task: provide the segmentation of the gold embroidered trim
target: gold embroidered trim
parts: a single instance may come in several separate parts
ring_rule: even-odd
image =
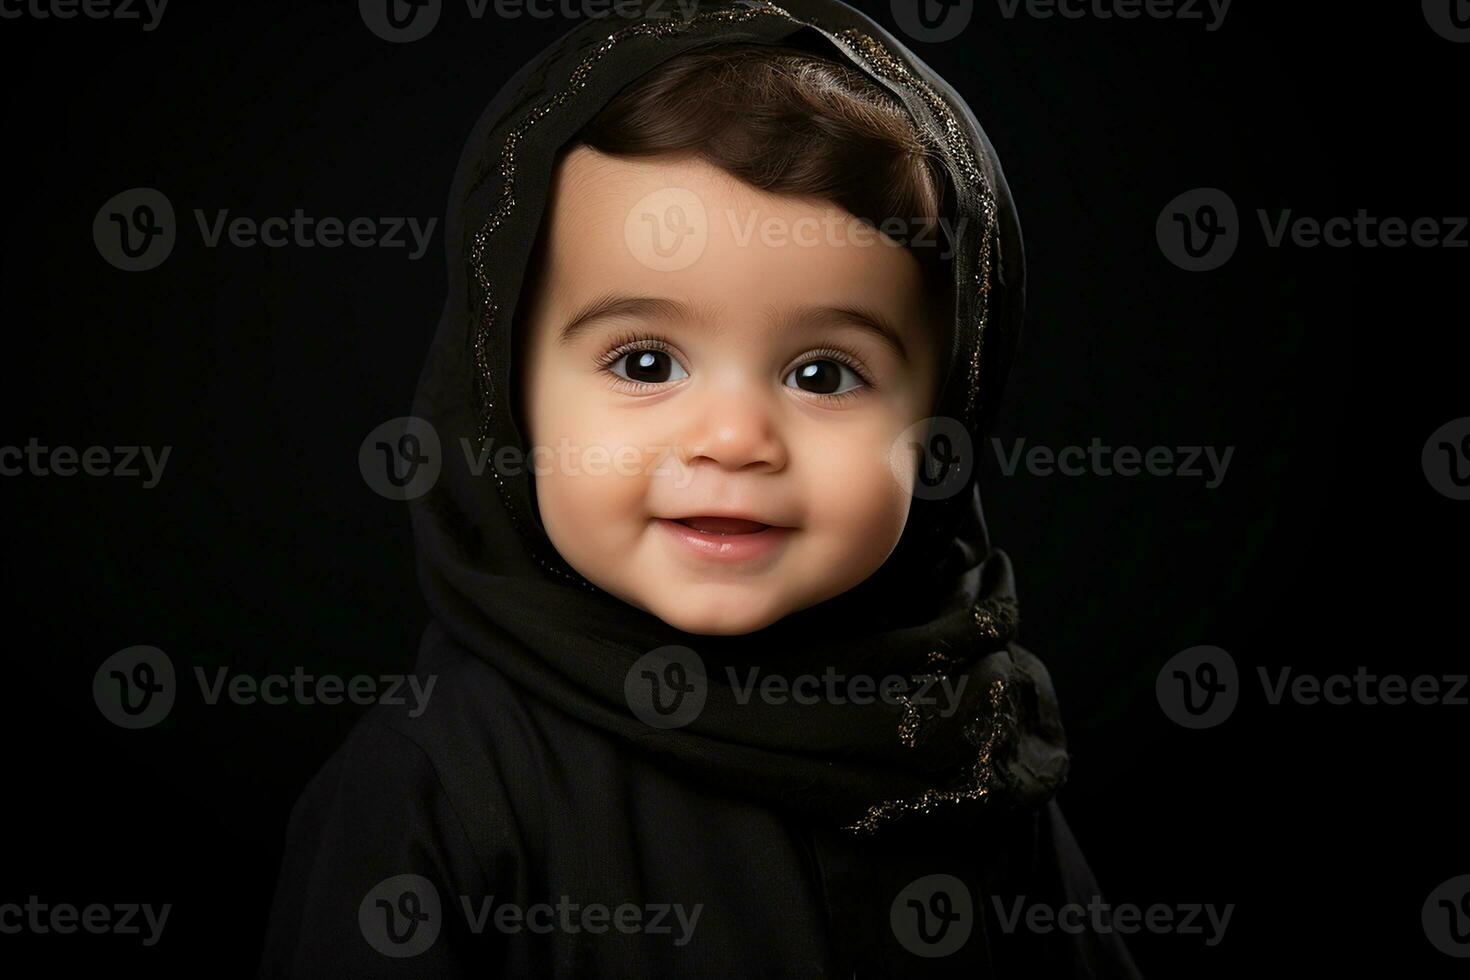
[[[978,746],[977,757],[960,786],[950,789],[931,788],[914,797],[884,801],[869,807],[862,818],[841,828],[849,832],[871,834],[884,824],[906,814],[928,814],[945,805],[989,797],[994,776],[993,756],[1010,718],[1005,708],[1009,690],[1003,680],[995,679],[989,687],[990,725],[982,740],[979,735],[979,718],[966,727],[964,734],[967,740]]]
[[[967,183],[979,192],[984,224],[980,239],[980,257],[971,281],[978,296],[978,312],[967,374],[966,411],[973,422],[978,399],[981,357],[985,333],[989,320],[992,262],[1000,259],[996,218],[997,210],[994,192],[976,160],[963,130],[950,107],[926,81],[919,77],[874,38],[854,29],[846,29],[836,35],[875,72],[908,88],[920,97],[940,124],[944,140]]]
[[[1019,625],[1019,608],[1015,599],[1007,596],[978,601],[972,608],[973,620],[983,636],[991,640],[1009,639],[1013,638]]]
[[[911,701],[908,693],[897,696],[903,706],[904,714],[898,726],[899,739],[906,747],[914,748],[927,737],[928,729],[934,718],[934,712],[924,713],[919,706]],[[933,650],[927,655],[925,666],[935,670],[912,676],[909,681],[921,690],[927,690],[943,679],[943,673],[955,663],[952,657],[938,650]]]

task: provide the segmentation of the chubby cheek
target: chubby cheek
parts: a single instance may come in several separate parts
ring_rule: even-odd
[[[875,424],[837,439],[812,440],[810,456],[802,470],[807,519],[806,529],[813,547],[813,559],[829,563],[828,574],[843,568],[854,584],[874,572],[897,544],[906,523],[911,503],[911,487],[901,466],[896,473],[889,454],[901,427],[889,424]]]
[[[626,560],[647,518],[648,481],[655,467],[654,454],[645,450],[639,437],[604,411],[581,411],[573,398],[556,405],[537,405],[532,437],[535,441],[534,471],[538,503],[548,535],[561,554],[577,566],[603,567]]]

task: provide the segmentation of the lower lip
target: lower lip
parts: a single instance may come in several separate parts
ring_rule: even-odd
[[[654,521],[666,529],[672,538],[699,556],[716,561],[743,562],[767,556],[779,549],[790,536],[793,529],[786,527],[768,527],[761,531],[742,534],[723,534],[700,531],[676,521],[659,518]]]

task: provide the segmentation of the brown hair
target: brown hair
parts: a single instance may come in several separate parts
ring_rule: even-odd
[[[741,43],[686,53],[663,63],[624,88],[567,145],[583,145],[617,156],[695,155],[760,190],[826,199],[906,245],[921,263],[930,302],[927,312],[939,335],[939,350],[947,349],[953,306],[950,248],[940,224],[950,187],[933,147],[897,99],[853,66],[797,48]],[[545,218],[528,265],[523,290],[533,289],[545,259]]]

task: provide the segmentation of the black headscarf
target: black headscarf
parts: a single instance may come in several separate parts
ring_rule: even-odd
[[[475,474],[457,445],[527,448],[515,412],[512,325],[526,267],[543,216],[558,151],[628,83],[677,54],[721,43],[771,44],[824,53],[861,70],[903,106],[937,150],[950,185],[955,320],[935,414],[963,425],[970,445],[951,439],[954,452],[973,452],[991,422],[1023,314],[1024,265],[1018,220],[994,150],[963,100],[907,49],[865,16],[836,0],[793,0],[783,6],[739,0],[698,7],[689,17],[667,2],[635,17],[611,16],[581,24],[523,67],[496,96],[474,127],[456,171],[446,219],[449,293],[416,395],[413,413],[433,425],[446,451],[435,488],[411,504],[422,589],[442,630],[535,696],[709,783],[859,834],[924,820],[927,813],[978,814],[981,807],[1038,808],[1065,779],[1068,757],[1050,679],[1041,662],[1014,642],[1018,619],[1010,562],[988,539],[973,473],[959,491],[937,499],[915,499],[901,541],[882,568],[856,588],[743,637],[690,635],[588,583],[558,555],[541,526],[530,472]],[[965,680],[960,710],[946,716],[927,703],[740,700],[727,681],[731,667],[743,678],[753,666],[767,675],[904,676],[920,691],[926,675]],[[631,710],[624,683],[640,658],[673,645],[695,651],[707,677],[703,710],[683,727],[651,727]]]

